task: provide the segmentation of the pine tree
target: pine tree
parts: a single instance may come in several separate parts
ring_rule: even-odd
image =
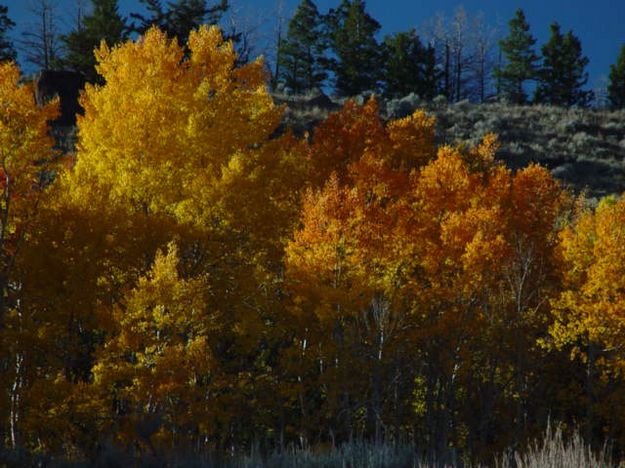
[[[8,17],[8,7],[0,4],[0,61],[15,60],[16,54],[13,44],[7,37],[7,32],[15,26],[15,23]]]
[[[622,44],[619,55],[615,64],[611,65],[610,69],[608,91],[608,98],[612,106],[616,108],[625,108],[625,44]]]
[[[529,33],[529,25],[526,20],[523,10],[518,9],[509,24],[510,31],[507,37],[499,41],[500,48],[505,56],[506,64],[495,70],[495,76],[498,81],[501,93],[512,102],[519,104],[525,103],[528,99],[523,86],[526,81],[536,78],[538,57],[532,49],[537,40]]]
[[[302,0],[289,24],[287,35],[280,43],[278,56],[280,61],[279,67],[280,71],[279,80],[292,90],[297,93],[321,87],[327,77],[326,68],[327,62],[324,56],[327,45],[325,38],[323,20],[314,2],[310,0]]]
[[[336,58],[331,65],[335,75],[335,88],[339,95],[346,96],[354,96],[366,91],[372,91],[377,89],[380,76],[381,58],[380,47],[375,36],[382,26],[366,12],[365,0],[343,0],[338,8],[330,10],[327,19],[330,32],[331,45]]]
[[[393,97],[403,97],[413,92],[423,98],[432,99],[436,92],[437,78],[434,49],[423,45],[415,30],[411,29],[410,31],[398,33],[385,37],[383,46],[385,57],[384,79],[385,95]]]
[[[185,43],[191,31],[203,24],[217,24],[229,7],[228,0],[218,0],[214,5],[209,7],[206,0],[179,0],[168,2],[165,10],[160,0],[140,0],[148,12],[147,16],[137,13],[131,13],[131,17],[139,22],[131,25],[132,30],[141,34],[145,33],[150,27],[155,26],[166,32],[170,38],[176,37],[181,45]]]
[[[560,30],[560,25],[554,22],[551,26],[551,35],[548,41],[542,46],[543,63],[539,71],[539,82],[535,95],[535,101],[540,103],[563,106],[587,105],[592,97],[592,92],[583,90],[583,86],[588,83],[588,73],[584,70],[590,60],[582,55],[581,41],[570,31],[563,35]]]
[[[85,16],[75,30],[61,37],[66,53],[60,62],[64,68],[69,68],[82,73],[89,82],[97,81],[97,73],[94,68],[96,63],[94,49],[98,47],[103,39],[110,47],[125,40],[125,22],[119,13],[117,0],[91,0],[93,9],[91,15]]]

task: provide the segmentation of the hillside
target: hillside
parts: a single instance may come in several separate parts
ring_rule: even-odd
[[[530,106],[519,106],[502,103],[476,104],[465,102],[449,105],[442,96],[428,103],[413,95],[389,101],[380,100],[379,105],[387,119],[407,116],[416,109],[423,108],[437,117],[437,139],[440,144],[476,143],[487,133],[497,133],[502,145],[497,155],[512,168],[523,167],[533,162],[546,166],[564,183],[576,191],[587,190],[589,195],[597,197],[625,191],[625,111],[617,111],[565,108],[538,105]],[[342,101],[330,99],[323,95],[309,96],[291,96],[282,94],[273,96],[276,102],[287,106],[283,123],[299,134],[310,130],[330,112],[340,107]]]

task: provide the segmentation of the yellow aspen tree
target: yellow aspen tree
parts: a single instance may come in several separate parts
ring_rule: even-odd
[[[235,50],[216,27],[203,27],[191,33],[186,49],[155,28],[137,40],[109,48],[103,44],[96,52],[103,85],[88,85],[81,98],[86,114],[79,116],[76,164],[61,180],[56,206],[48,214],[68,220],[61,226],[43,227],[57,246],[48,257],[64,266],[55,280],[40,279],[45,288],[63,290],[63,296],[52,305],[71,325],[70,341],[80,357],[79,366],[68,362],[65,380],[79,381],[75,388],[83,392],[82,382],[90,381],[95,359],[107,362],[106,351],[96,355],[94,348],[110,349],[108,339],[114,340],[122,318],[118,307],[153,265],[155,251],[175,239],[189,278],[206,278],[206,308],[215,312],[223,331],[212,336],[211,347],[221,350],[216,363],[233,356],[212,384],[231,396],[212,402],[226,428],[223,437],[230,437],[229,421],[254,415],[234,400],[249,401],[239,384],[251,374],[245,367],[260,351],[259,341],[272,334],[266,327],[278,309],[274,283],[281,272],[282,248],[297,219],[299,201],[308,168],[303,143],[288,133],[277,132],[282,110],[275,106],[266,88],[266,73],[261,59],[237,68]],[[89,404],[65,386],[61,374],[55,395],[67,395],[56,402],[44,398],[41,411],[48,414],[75,408],[75,420],[81,420]],[[93,401],[101,401],[100,386],[93,386]],[[207,419],[202,434],[216,430]],[[41,426],[32,432],[44,439]],[[131,386],[129,391],[143,392],[137,386]],[[38,246],[45,248],[43,233]]]
[[[594,344],[597,348],[597,353],[601,349],[616,357],[619,352],[609,352],[619,350],[624,346],[623,333],[625,323],[619,310],[625,298],[622,293],[623,267],[625,252],[622,240],[625,220],[625,204],[621,199],[609,198],[602,200],[594,212],[587,208],[580,211],[572,224],[561,232],[560,243],[566,283],[566,287],[558,299],[553,301],[556,320],[552,327],[551,334],[555,344],[559,346],[570,345],[573,358],[578,356],[588,360],[588,346]],[[623,362],[617,358],[604,361],[620,373],[623,371]]]
[[[114,309],[115,329],[100,352],[97,364],[93,369],[95,386],[112,410],[108,423],[120,428],[117,437],[126,444],[134,441],[147,449],[159,447],[192,447],[210,435],[214,425],[211,421],[215,416],[210,388],[212,359],[209,341],[219,327],[206,302],[209,291],[206,279],[201,277],[186,279],[180,276],[178,251],[175,244],[170,244],[166,254],[158,250],[151,269]]]
[[[32,84],[20,84],[20,71],[13,62],[2,62],[0,66],[0,331],[0,386],[2,390],[0,401],[0,444],[4,444],[6,439],[13,448],[21,445],[21,426],[25,409],[24,394],[36,369],[35,357],[38,328],[38,318],[35,311],[27,311],[25,306],[29,300],[22,295],[24,277],[20,277],[17,267],[22,252],[30,236],[41,206],[46,200],[49,186],[54,177],[57,159],[53,149],[54,143],[48,132],[48,121],[54,119],[58,113],[58,101],[54,100],[42,107],[37,107]]]
[[[104,44],[96,53],[98,61],[97,69],[104,79],[105,85],[88,85],[81,100],[86,114],[78,119],[79,135],[76,165],[64,182],[73,204],[87,208],[86,201],[95,205],[120,207],[129,219],[144,218],[158,219],[177,230],[186,229],[188,234],[181,233],[180,251],[195,250],[199,269],[212,269],[222,301],[234,305],[257,288],[258,273],[264,281],[271,281],[271,274],[279,270],[282,244],[295,222],[300,191],[304,184],[307,167],[301,143],[287,133],[275,138],[282,110],[275,106],[266,88],[266,73],[261,59],[236,68],[236,56],[232,43],[224,41],[218,27],[203,27],[189,35],[187,59],[183,47],[157,29],[150,29],[141,39],[108,49]]]
[[[168,214],[180,222],[205,227],[243,223],[231,204],[237,203],[244,206],[270,202],[268,192],[255,199],[248,193],[249,185],[274,182],[273,191],[282,189],[275,181],[261,181],[269,165],[288,164],[288,137],[280,140],[285,143],[282,148],[275,144],[267,152],[264,147],[278,126],[282,110],[274,105],[266,89],[266,77],[261,58],[239,68],[235,67],[236,55],[230,42],[224,42],[218,27],[203,27],[191,33],[188,44],[190,57],[186,60],[183,49],[158,29],[151,29],[139,40],[110,48],[103,45],[96,53],[98,59],[97,69],[105,81],[104,85],[87,85],[81,104],[85,107],[85,116],[78,118],[79,131],[77,162],[68,182],[76,199],[97,189],[109,194],[111,202],[119,202],[146,213]],[[226,200],[226,196],[250,195],[249,199]]]
[[[623,404],[622,389],[625,381],[623,351],[625,347],[625,316],[622,311],[625,304],[625,242],[625,202],[622,198],[608,197],[600,201],[594,210],[584,205],[585,201],[581,200],[571,223],[561,232],[559,249],[564,286],[560,294],[552,300],[553,320],[550,329],[550,339],[545,339],[544,343],[548,348],[560,350],[567,354],[574,363],[579,363],[583,370],[582,389],[575,406],[583,408],[582,417],[586,434],[589,438],[598,433],[619,441],[625,440],[623,428],[625,417],[622,411],[615,411]]]

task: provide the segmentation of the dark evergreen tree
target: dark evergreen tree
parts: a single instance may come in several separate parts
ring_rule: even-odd
[[[81,72],[89,82],[97,81],[97,73],[95,69],[95,63],[94,48],[98,47],[103,39],[110,47],[125,40],[125,32],[126,26],[125,21],[119,13],[117,0],[91,0],[92,6],[92,13],[82,18],[81,22],[73,32],[60,37],[64,44],[65,56],[60,60],[62,67]]]
[[[7,36],[8,31],[14,27],[15,23],[8,17],[8,7],[0,4],[0,61],[15,60],[16,56],[16,52],[13,44]]]
[[[168,2],[165,9],[160,0],[140,0],[146,7],[148,14],[131,13],[130,17],[139,22],[131,24],[131,30],[142,34],[152,26],[156,26],[167,33],[169,37],[177,38],[180,44],[185,44],[190,32],[203,24],[217,24],[229,7],[227,0],[218,0],[214,5],[209,6],[207,0],[180,0]]]
[[[335,75],[335,84],[336,92],[343,96],[354,96],[366,91],[377,91],[381,76],[382,54],[375,36],[382,26],[366,12],[365,0],[343,0],[337,9],[331,9],[327,17],[331,46],[335,56],[331,63],[331,68]]]
[[[625,44],[623,44],[618,57],[616,63],[610,66],[609,82],[608,87],[608,98],[611,105],[615,108],[625,108]]]
[[[564,35],[560,32],[560,25],[554,22],[551,26],[551,35],[548,41],[542,47],[543,62],[539,72],[539,83],[536,89],[535,101],[539,103],[563,106],[588,105],[592,97],[592,91],[582,90],[588,81],[588,74],[585,69],[589,61],[582,53],[581,41],[570,31]]]
[[[536,42],[535,38],[529,33],[529,25],[526,20],[523,10],[518,9],[509,23],[509,35],[498,42],[505,58],[505,63],[495,70],[495,75],[501,95],[512,102],[520,104],[527,102],[527,95],[524,89],[524,83],[535,78],[539,59],[533,49]]]
[[[314,2],[310,0],[302,0],[289,24],[287,35],[280,42],[278,56],[280,61],[279,68],[279,81],[283,83],[293,91],[299,93],[316,88],[322,87],[324,82],[327,77],[325,52],[328,47],[325,35],[323,20]]]
[[[433,47],[425,47],[414,29],[406,32],[401,32],[385,37],[384,42],[384,87],[385,95],[392,97],[401,97],[414,92],[422,98],[431,99],[436,94],[437,84],[437,74],[435,53]]]

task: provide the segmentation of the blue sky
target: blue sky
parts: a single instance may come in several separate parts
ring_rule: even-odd
[[[382,34],[398,31],[420,26],[440,11],[450,17],[457,6],[462,5],[471,17],[479,11],[484,12],[489,23],[495,24],[498,20],[507,28],[507,22],[518,7],[524,9],[533,33],[540,45],[548,38],[549,24],[554,20],[560,23],[564,32],[570,29],[581,39],[584,52],[589,59],[590,87],[594,86],[601,77],[607,76],[610,64],[614,63],[620,47],[625,41],[625,0],[595,0],[591,2],[579,0],[531,0],[527,1],[493,0],[439,0],[435,1],[413,0],[369,0],[367,4],[370,12],[383,26]],[[271,32],[275,29],[274,19],[277,3],[282,1],[286,15],[291,15],[300,0],[230,0],[240,22],[256,29],[260,45],[257,52],[270,53]],[[9,7],[9,15],[18,24],[15,36],[19,35],[20,27],[33,20],[28,11],[29,0],[0,0]],[[57,0],[59,18],[73,12],[77,0]],[[118,0],[123,15],[140,9],[139,0]],[[338,4],[340,0],[316,0],[320,11],[324,12]]]

